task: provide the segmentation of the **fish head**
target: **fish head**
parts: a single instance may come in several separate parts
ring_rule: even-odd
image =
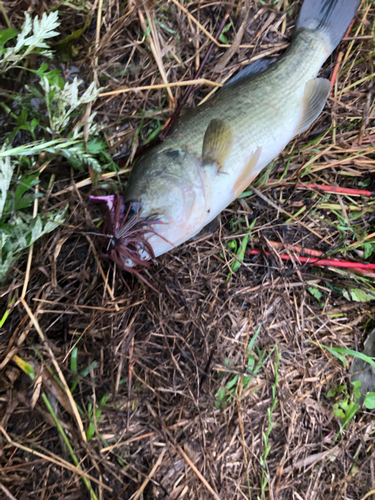
[[[121,196],[91,197],[91,201],[99,203],[103,202],[107,203],[106,232],[109,237],[106,254],[121,267],[130,269],[137,265],[147,266],[152,260],[194,236],[202,229],[209,215],[209,197],[201,160],[182,148],[164,148],[143,157],[135,167],[130,178],[123,197]]]
[[[204,174],[200,160],[183,149],[167,149],[153,156],[152,163],[143,176],[138,175],[133,184],[130,180],[129,191],[133,197],[135,192],[141,206],[140,216],[147,216],[157,213],[160,223],[157,228],[157,232],[162,238],[157,239],[155,235],[152,239],[156,256],[161,254],[187,239],[196,232],[205,216],[204,210],[207,205],[207,187],[204,181]],[[170,245],[166,245],[165,239],[169,241]]]
[[[138,218],[150,218],[152,230],[147,238],[148,243],[153,247],[153,257],[144,252],[144,258],[150,258],[159,256],[195,235],[201,228],[207,214],[208,196],[201,160],[182,148],[165,148],[145,157],[135,168],[125,194],[125,203],[136,203]]]

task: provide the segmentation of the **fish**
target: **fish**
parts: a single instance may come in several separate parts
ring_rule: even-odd
[[[140,266],[147,266],[158,257],[196,236],[242,193],[262,170],[277,157],[294,137],[308,129],[321,113],[331,90],[330,80],[318,77],[321,67],[339,43],[358,9],[361,0],[305,0],[298,15],[290,46],[280,58],[263,58],[247,66],[233,77],[209,100],[195,109],[187,112],[175,123],[168,138],[144,154],[135,165],[122,195],[90,197],[93,203],[106,203],[108,211],[106,229],[106,255],[125,270],[131,271]]]

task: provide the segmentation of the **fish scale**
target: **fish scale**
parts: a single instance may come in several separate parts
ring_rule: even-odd
[[[311,32],[299,34],[284,57],[265,72],[248,81],[231,88],[220,90],[216,96],[181,118],[177,123],[171,135],[161,146],[160,150],[170,147],[183,147],[187,145],[190,151],[200,156],[202,148],[204,133],[210,121],[218,116],[230,123],[239,139],[244,141],[245,148],[250,150],[252,143],[260,145],[274,136],[275,125],[280,129],[295,123],[302,114],[302,99],[304,88],[308,80],[316,77],[329,52],[327,48],[327,40]],[[277,113],[282,113],[277,122],[273,121]],[[313,56],[312,58],[305,57],[310,51]],[[290,135],[294,135],[295,130],[290,130]]]

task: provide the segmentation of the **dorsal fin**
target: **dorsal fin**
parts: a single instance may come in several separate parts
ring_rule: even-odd
[[[240,84],[267,70],[273,63],[277,61],[277,57],[263,57],[246,66],[237,73],[229,80],[224,84],[222,88],[226,88],[234,86]]]
[[[316,78],[315,79],[309,80],[306,85],[303,100],[303,115],[297,128],[295,134],[296,135],[304,131],[317,119],[324,107],[326,101],[331,90],[331,85],[328,79]]]

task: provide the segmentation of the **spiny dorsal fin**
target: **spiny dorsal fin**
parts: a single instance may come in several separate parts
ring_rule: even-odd
[[[230,126],[220,119],[212,119],[207,128],[204,136],[202,152],[202,165],[217,165],[218,170],[222,167],[232,148],[233,144],[233,135]]]
[[[224,89],[230,87],[240,84],[246,81],[263,72],[271,66],[279,58],[273,57],[263,57],[246,66],[237,73],[224,84],[222,88]]]
[[[331,85],[328,79],[317,78],[308,81],[306,85],[303,100],[303,115],[295,133],[297,135],[305,130],[317,119],[324,107],[326,101],[331,90]]]

